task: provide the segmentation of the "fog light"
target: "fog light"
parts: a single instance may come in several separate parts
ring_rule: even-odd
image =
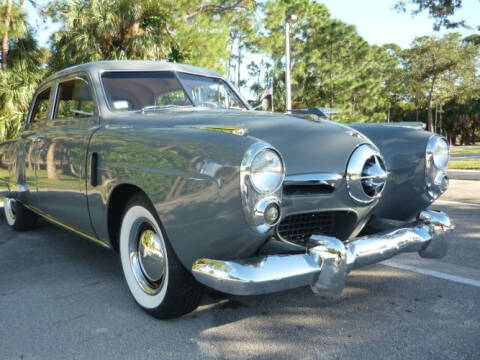
[[[280,213],[280,211],[278,205],[274,203],[268,205],[264,212],[264,218],[266,223],[270,225],[274,224],[278,221]]]

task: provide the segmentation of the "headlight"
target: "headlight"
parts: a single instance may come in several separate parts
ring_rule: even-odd
[[[284,169],[282,160],[276,151],[267,148],[259,152],[253,159],[250,171],[252,184],[256,191],[257,191],[261,194],[269,194],[277,190],[280,185],[282,184],[284,176]]]
[[[445,138],[444,138],[436,134],[431,136],[428,142],[426,150],[425,167],[426,182],[428,194],[432,200],[435,200],[447,190],[449,181],[445,171],[448,165],[449,159],[449,145]]]
[[[240,172],[240,181],[243,210],[246,221],[252,229],[259,233],[264,234],[271,230],[281,220],[281,205],[283,192],[282,185],[285,175],[285,168],[283,160],[279,152],[267,143],[260,142],[252,145],[246,152],[242,161]]]
[[[449,146],[446,140],[439,136],[435,136],[431,138],[432,145],[429,141],[430,149],[428,147],[426,151],[430,151],[432,155],[434,164],[437,169],[442,170],[446,169],[449,161]]]

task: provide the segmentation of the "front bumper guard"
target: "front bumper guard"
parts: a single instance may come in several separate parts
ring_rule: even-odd
[[[418,252],[422,258],[441,258],[447,253],[447,242],[453,227],[449,218],[444,212],[426,210],[421,212],[415,222],[402,227],[367,236],[360,237],[346,244],[334,237],[315,235],[311,237],[305,254],[277,255],[269,255],[234,261],[228,261],[208,259],[199,259],[193,264],[192,271],[195,278],[201,283],[222,292],[237,295],[256,295],[286,290],[309,285],[315,293],[325,293],[338,294],[344,289],[347,273],[356,268],[382,261],[404,252]]]

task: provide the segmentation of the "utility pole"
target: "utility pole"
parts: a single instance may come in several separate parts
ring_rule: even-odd
[[[285,67],[286,65],[285,74],[285,80],[286,102],[286,111],[288,114],[291,110],[291,89],[290,58],[290,26],[289,22],[290,20],[290,16],[288,13],[286,17],[285,28]]]
[[[290,51],[290,21],[295,21],[298,16],[287,13],[286,15],[285,28],[285,67],[286,65],[285,74],[285,79],[286,101],[286,111],[287,113],[291,112],[292,108],[291,103],[291,74]]]

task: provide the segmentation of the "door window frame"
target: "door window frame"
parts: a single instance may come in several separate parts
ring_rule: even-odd
[[[77,72],[61,78],[56,79],[54,86],[54,97],[51,106],[52,107],[50,116],[47,121],[51,122],[51,123],[68,121],[69,120],[86,120],[94,118],[99,116],[98,105],[96,97],[94,88],[90,77],[88,73],[84,72]],[[60,119],[55,118],[58,106],[60,91],[60,85],[63,83],[79,79],[86,82],[94,105],[94,110],[92,115],[87,117],[79,118],[72,117]]]
[[[24,130],[27,130],[31,128],[31,126],[36,124],[38,126],[43,125],[51,119],[52,113],[52,109],[54,94],[55,85],[53,81],[47,83],[40,86],[35,93],[33,97],[33,101],[31,102],[27,116],[27,121],[25,122],[25,126]],[[41,121],[37,122],[32,122],[33,118],[32,119],[34,109],[39,95],[48,89],[50,87],[49,101],[48,99],[47,115],[45,119]]]

